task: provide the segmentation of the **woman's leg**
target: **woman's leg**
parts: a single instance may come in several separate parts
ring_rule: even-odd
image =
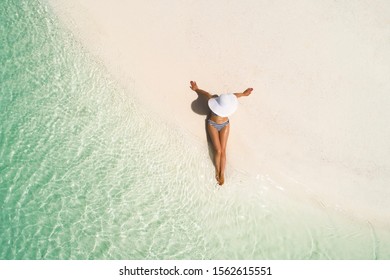
[[[219,178],[221,170],[221,152],[222,154],[221,148],[220,139],[218,130],[209,124],[207,124],[207,129],[213,144],[214,150],[214,161],[216,174],[216,178],[219,184],[220,184],[220,178]]]
[[[230,124],[228,124],[219,132],[220,144],[221,148],[220,167],[220,171],[219,175],[220,181],[219,181],[221,186],[224,182],[224,173],[226,165],[226,150],[227,142],[229,134],[230,128]]]

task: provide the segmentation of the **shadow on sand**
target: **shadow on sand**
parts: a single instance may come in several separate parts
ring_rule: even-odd
[[[198,94],[198,98],[191,103],[191,108],[194,113],[205,116],[204,125],[205,132],[206,138],[208,145],[208,150],[210,159],[215,167],[214,160],[214,151],[212,142],[210,137],[207,131],[207,120],[210,116],[211,111],[210,110],[208,106],[208,100],[207,98],[203,96]]]

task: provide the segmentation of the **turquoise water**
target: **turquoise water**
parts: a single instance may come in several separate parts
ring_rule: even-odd
[[[140,107],[132,92],[122,89],[97,59],[88,54],[69,32],[60,27],[47,5],[37,0],[17,1],[4,0],[0,5],[0,151],[0,259],[390,259],[390,231],[372,226],[370,222],[357,221],[333,209],[328,209],[318,204],[291,197],[264,174],[253,180],[238,170],[228,169],[229,182],[219,190],[214,184],[212,164],[206,147],[171,125],[159,122],[158,118]]]

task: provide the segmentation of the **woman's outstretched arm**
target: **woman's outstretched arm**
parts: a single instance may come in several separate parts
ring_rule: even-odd
[[[245,92],[239,93],[233,93],[235,94],[237,98],[244,96],[248,96],[252,93],[253,89],[254,88],[249,88],[244,91]]]
[[[197,93],[204,96],[208,99],[212,98],[214,96],[209,93],[203,90],[198,87],[195,81],[190,81],[190,88]]]

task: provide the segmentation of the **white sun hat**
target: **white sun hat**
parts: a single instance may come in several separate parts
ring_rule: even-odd
[[[211,110],[217,115],[223,117],[227,117],[234,113],[236,110],[238,106],[238,101],[236,95],[231,93],[226,93],[228,94],[222,94],[216,98],[212,98],[208,101],[208,105]]]

